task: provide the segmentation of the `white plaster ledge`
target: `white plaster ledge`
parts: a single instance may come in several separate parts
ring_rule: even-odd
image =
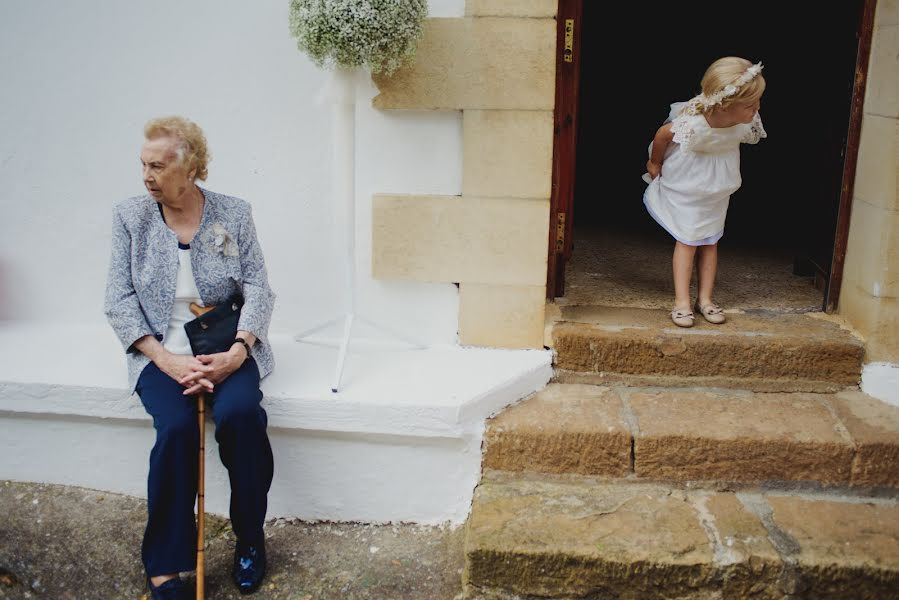
[[[329,391],[336,366],[336,347],[296,342],[291,334],[271,336],[277,363],[274,373],[262,382],[277,473],[269,495],[268,516],[337,521],[443,523],[462,524],[467,517],[481,468],[481,445],[486,417],[544,387],[552,375],[551,352],[483,349],[446,346],[415,350],[362,342],[350,346],[340,394]],[[76,485],[140,496],[145,496],[147,455],[154,438],[152,426],[137,397],[128,394],[123,351],[107,325],[0,323],[0,455],[0,478]],[[228,514],[229,480],[215,453],[214,427],[208,427],[206,445],[207,511]]]
[[[862,380],[861,389],[867,394],[895,406],[899,406],[899,365],[888,363],[869,363],[864,365],[862,372]]]
[[[379,347],[369,344],[352,345],[347,357],[340,393],[329,391],[337,359],[337,348],[294,341],[289,334],[270,336],[277,362],[274,372],[263,381],[264,405],[272,427],[321,431],[410,436],[462,437],[479,431],[485,419],[504,407],[545,386],[552,374],[550,351],[485,349],[441,346],[415,350]],[[137,397],[128,394],[123,352],[113,335],[104,325],[71,326],[56,324],[4,324],[0,330],[0,411],[149,420]]]

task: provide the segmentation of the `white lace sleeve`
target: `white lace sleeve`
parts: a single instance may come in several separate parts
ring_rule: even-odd
[[[681,147],[687,150],[691,150],[695,145],[697,138],[695,128],[695,122],[691,115],[681,114],[672,121],[672,125],[673,141],[681,145]]]
[[[688,103],[685,101],[683,102],[675,102],[670,105],[670,111],[668,117],[665,121],[665,123],[669,122],[673,122],[675,118],[681,114],[684,110]]]
[[[741,143],[756,144],[763,138],[768,137],[761,121],[760,115],[756,112],[751,122],[747,125],[746,130],[741,140]]]

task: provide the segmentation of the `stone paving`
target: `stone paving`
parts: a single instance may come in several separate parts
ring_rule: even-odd
[[[894,599],[899,588],[899,503],[894,499],[859,498],[821,493],[789,494],[778,492],[719,492],[685,489],[658,484],[602,481],[593,478],[487,472],[477,491],[466,544],[467,574],[475,598],[480,590],[502,590],[527,597],[580,598],[733,598]]]

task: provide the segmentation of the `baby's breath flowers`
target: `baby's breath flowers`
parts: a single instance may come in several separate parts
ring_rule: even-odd
[[[323,67],[365,67],[372,73],[392,74],[399,67],[410,62],[422,33],[422,23],[427,14],[427,0],[290,0],[290,31],[297,39],[298,48],[308,54],[316,65]]]

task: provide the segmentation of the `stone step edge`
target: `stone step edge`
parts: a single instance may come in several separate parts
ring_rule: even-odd
[[[789,482],[801,482],[831,488],[847,487],[872,495],[899,488],[899,410],[856,391],[849,394],[794,394],[768,395],[745,391],[696,389],[695,393],[751,402],[754,397],[778,403],[780,396],[806,402],[822,420],[819,426],[832,429],[831,437],[808,441],[776,440],[767,437],[722,439],[711,436],[691,438],[688,431],[679,436],[664,434],[652,436],[641,430],[640,416],[630,404],[632,398],[642,393],[665,392],[657,388],[619,388],[551,383],[548,387],[487,420],[482,463],[484,468],[515,472],[568,473],[616,478],[632,477],[638,480],[696,482],[703,486],[713,482],[765,484],[774,487]],[[512,416],[530,408],[527,404],[548,396],[560,390],[555,402],[566,402],[564,394],[599,393],[606,395],[594,399],[593,425],[578,427],[569,434],[554,428],[543,429],[549,420],[541,416],[538,431],[523,425],[517,430]],[[850,402],[887,411],[896,424],[892,434],[872,433],[870,426],[853,413]],[[684,449],[700,453],[709,462],[685,464]],[[748,460],[743,457],[749,449],[753,451],[754,476],[746,476]],[[619,401],[621,408],[599,403],[608,398]],[[674,390],[679,395],[689,394],[692,390]],[[547,409],[541,403],[539,412],[544,416]],[[887,428],[884,420],[877,423]]]
[[[737,494],[685,491],[652,484],[630,484],[598,487],[590,478],[582,478],[588,483],[546,484],[551,493],[541,495],[542,489],[519,485],[515,478],[500,476],[496,479],[485,477],[477,488],[466,532],[464,581],[470,598],[477,590],[500,590],[527,595],[559,597],[564,594],[579,597],[605,593],[612,597],[640,592],[655,597],[686,597],[695,593],[723,592],[725,597],[781,597],[791,594],[817,598],[886,597],[899,586],[899,504],[895,501],[865,501],[828,494]],[[629,557],[624,543],[614,537],[616,530],[635,542]],[[851,547],[853,530],[861,531],[861,541]],[[489,487],[504,486],[513,491],[502,495]],[[685,540],[672,539],[681,531]],[[620,510],[620,524],[613,519]]]
[[[813,481],[768,480],[760,481],[746,481],[711,479],[682,480],[639,477],[633,474],[622,477],[615,477],[591,474],[561,473],[551,473],[539,471],[514,471],[482,467],[481,479],[493,479],[505,477],[539,477],[562,484],[574,484],[586,482],[599,486],[639,485],[658,486],[689,493],[785,494],[809,496],[838,496],[849,500],[861,502],[870,501],[899,501],[899,488],[887,486],[853,486],[837,484],[823,484]]]
[[[736,334],[699,335],[689,332],[610,330],[583,323],[559,322],[553,324],[551,336],[555,367],[567,371],[593,374],[606,373],[625,375],[659,375],[675,378],[682,377],[703,378],[705,373],[716,373],[711,377],[748,379],[800,379],[814,382],[825,381],[840,385],[858,385],[861,375],[864,345],[850,336],[833,338]]]
[[[833,393],[849,389],[858,389],[858,383],[841,383],[816,379],[753,377],[709,376],[681,376],[623,373],[606,371],[591,373],[560,368],[554,364],[552,383],[601,385],[608,386],[679,388],[705,388],[714,389],[719,388],[763,392],[785,392]]]

